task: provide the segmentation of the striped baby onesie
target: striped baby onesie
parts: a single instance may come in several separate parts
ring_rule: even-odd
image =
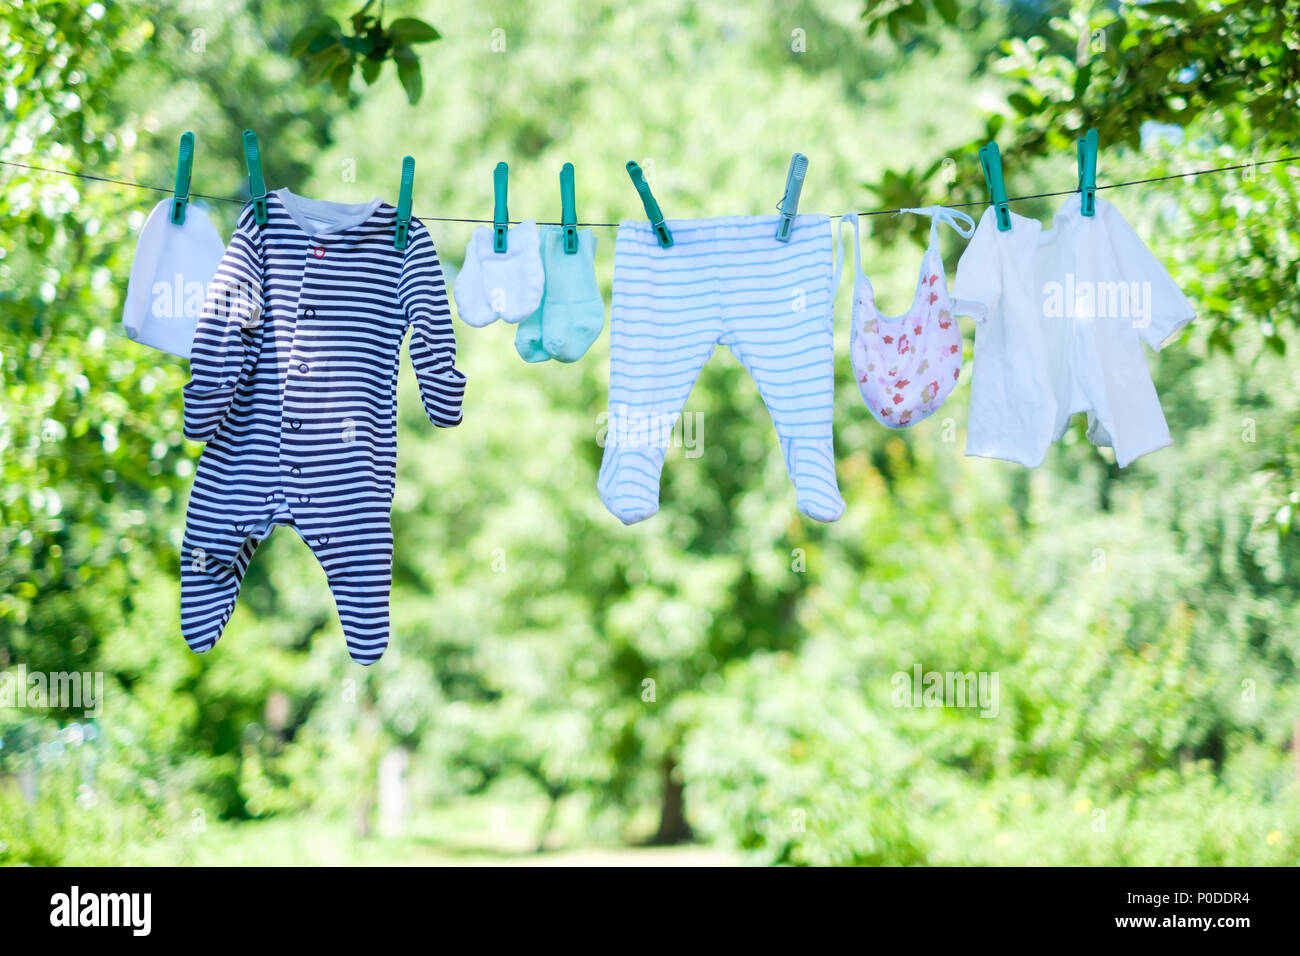
[[[646,519],[658,510],[661,473],[671,435],[697,377],[717,345],[726,345],[753,377],[772,418],[800,511],[817,521],[837,521],[845,508],[836,482],[832,433],[833,333],[832,242],[828,216],[796,216],[788,243],[776,241],[777,216],[735,217],[667,222],[674,244],[661,249],[649,222],[621,222],[616,240],[611,319],[610,405],[598,490],[608,509],[626,525]]]
[[[268,223],[257,225],[251,206],[245,208],[210,289],[193,344],[190,382],[184,387],[186,437],[205,442],[188,507],[181,565],[181,633],[192,650],[205,653],[220,639],[253,552],[276,524],[293,526],[322,565],[336,603],[350,656],[363,665],[378,660],[388,643],[392,550],[390,515],[396,468],[396,385],[401,344],[409,326],[411,355],[428,420],[439,427],[459,424],[466,378],[454,367],[455,341],[440,264],[429,233],[419,220],[411,220],[407,249],[394,249],[396,209],[377,200],[356,206],[307,200],[283,190],[268,196]]]

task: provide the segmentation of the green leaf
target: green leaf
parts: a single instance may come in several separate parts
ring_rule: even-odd
[[[946,24],[955,24],[959,16],[960,10],[957,0],[934,0],[934,8]]]
[[[899,9],[902,15],[915,24],[920,25],[924,25],[927,20],[927,13],[924,5],[918,0],[911,0],[907,2]]]
[[[340,45],[332,44],[326,48],[312,55],[308,60],[306,66],[305,77],[307,84],[314,84],[323,80],[346,55]]]
[[[414,18],[399,18],[391,23],[387,29],[387,33],[395,46],[434,41],[439,39],[441,35],[433,26],[421,20]]]
[[[1085,62],[1076,72],[1075,80],[1073,90],[1075,101],[1081,100],[1088,87],[1092,73],[1092,66],[1091,62]]]
[[[908,36],[908,31],[905,22],[904,14],[900,10],[895,10],[886,17],[886,25],[891,38],[896,42],[900,44],[906,43]]]
[[[408,101],[411,105],[416,104],[422,96],[423,84],[419,60],[415,53],[407,46],[396,46],[393,55],[396,64],[400,81],[407,95]]]
[[[351,17],[351,22],[355,33],[360,33],[364,31],[367,24],[375,19],[367,15],[367,12],[373,4],[374,0],[367,0],[360,10]]]
[[[384,60],[368,58],[362,61],[362,77],[367,86],[373,85],[380,74]]]
[[[374,41],[371,34],[361,36],[342,37],[340,43],[346,49],[354,53],[362,55],[367,55],[371,53],[374,45]]]
[[[1160,0],[1156,2],[1142,4],[1139,8],[1145,13],[1180,18],[1187,16],[1189,11],[1183,3],[1170,0]]]
[[[319,16],[310,21],[295,34],[290,44],[290,55],[294,57],[301,57],[307,54],[311,49],[312,44],[319,39],[329,37],[339,38],[341,34],[339,24],[332,18],[324,16]]]
[[[348,94],[350,79],[353,69],[354,61],[349,57],[336,65],[329,74],[329,81],[335,93],[344,97]]]
[[[1020,93],[1012,93],[1007,98],[1009,104],[1019,113],[1024,116],[1030,116],[1035,115],[1038,111],[1038,107],[1028,99],[1028,97]]]

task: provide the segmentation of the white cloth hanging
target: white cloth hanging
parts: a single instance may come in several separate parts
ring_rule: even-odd
[[[1157,349],[1195,315],[1195,310],[1167,272],[1114,207],[1098,197],[1094,217],[1083,217],[1078,194],[1067,198],[1048,231],[1037,221],[1011,213],[1011,230],[997,231],[992,208],[985,212],[959,263],[952,293],[954,311],[977,319],[966,455],[1012,460],[1033,468],[1041,464],[1050,445],[1064,434],[1074,413],[1088,413],[1088,438],[1096,445],[1113,446],[1119,467],[1172,442],[1141,344]]]
[[[122,322],[126,333],[133,341],[188,359],[208,287],[222,258],[225,246],[203,208],[193,201],[188,203],[184,223],[177,225],[170,222],[171,199],[165,199],[154,207],[140,232],[130,274]]]

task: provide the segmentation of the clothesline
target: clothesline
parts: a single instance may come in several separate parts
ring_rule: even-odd
[[[1276,159],[1194,171],[1096,186],[1098,190],[1117,188],[1172,180],[1290,162],[1300,161],[1300,155]],[[0,164],[53,174],[165,193],[173,193],[175,189],[56,168],[45,167],[17,162],[0,160]],[[1077,191],[1072,189],[1028,195],[1008,197],[1008,203],[1069,195]],[[483,224],[492,224],[494,220],[474,218],[419,216],[424,221]],[[190,197],[222,202],[244,205],[249,200],[191,192]],[[872,216],[896,214],[903,211],[902,207],[858,212],[858,216]],[[987,199],[967,202],[946,204],[949,208],[978,207],[988,205]],[[579,227],[617,228],[618,223],[596,222],[578,222]],[[558,222],[539,222],[538,225],[562,225]],[[830,218],[841,218],[838,214]],[[511,220],[512,225],[519,221]]]

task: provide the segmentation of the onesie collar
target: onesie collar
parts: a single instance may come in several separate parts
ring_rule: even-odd
[[[292,220],[312,239],[323,239],[338,238],[348,231],[368,222],[383,202],[377,197],[363,203],[347,204],[323,200],[316,200],[296,195],[285,187],[273,192]]]

